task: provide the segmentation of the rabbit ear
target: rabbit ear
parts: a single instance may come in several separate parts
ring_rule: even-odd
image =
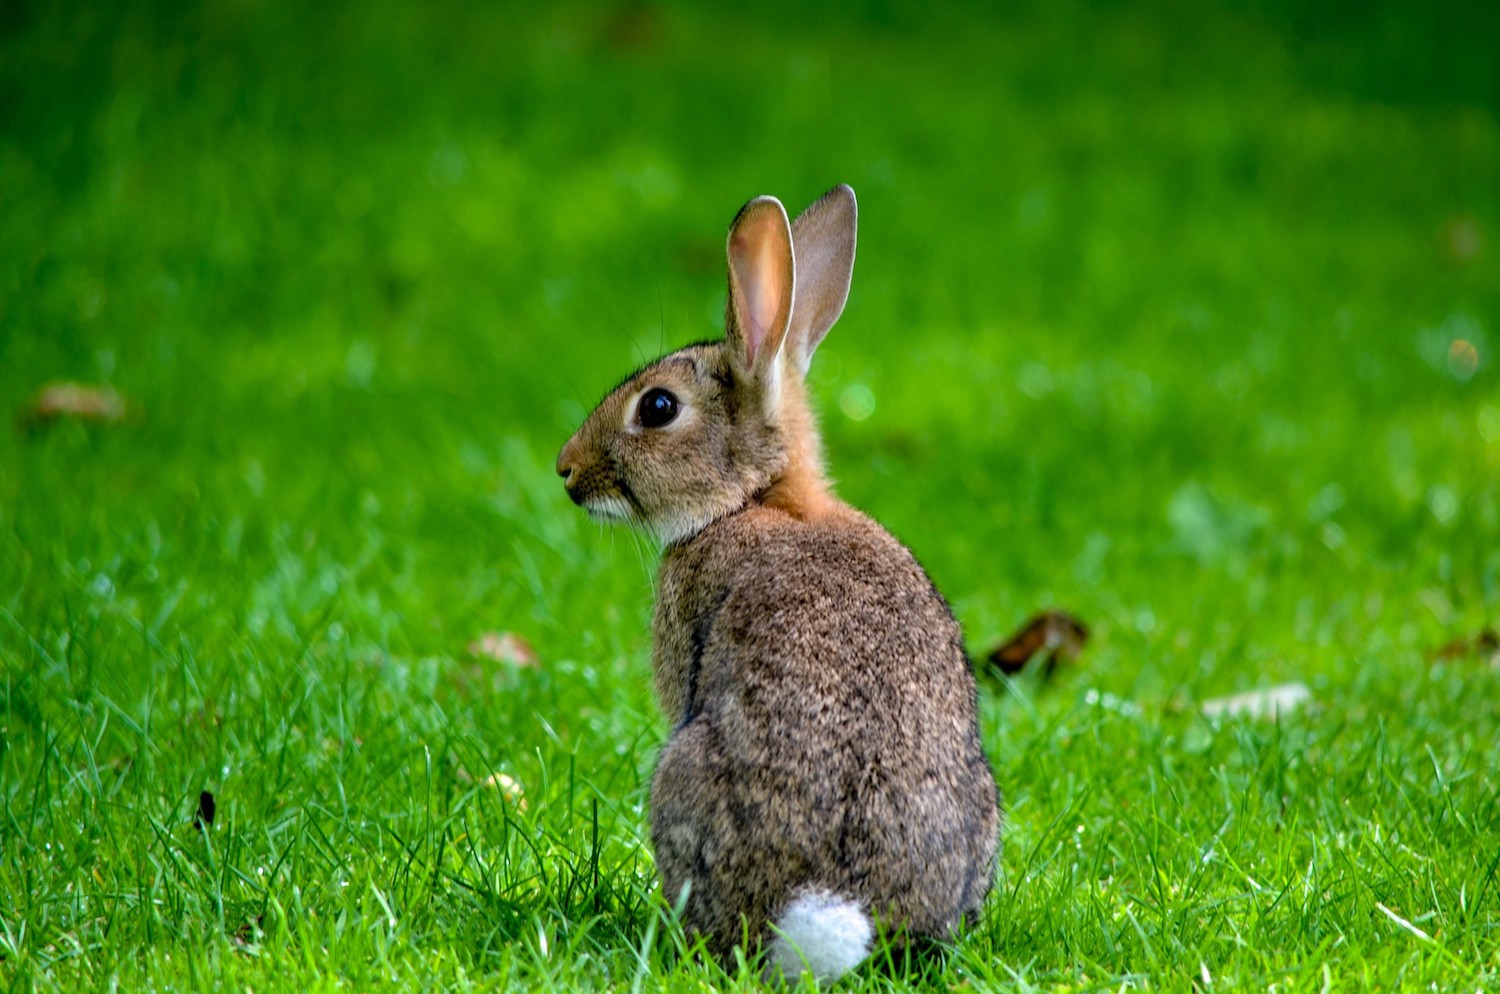
[[[727,335],[734,361],[740,372],[773,387],[776,383],[777,358],[787,334],[793,308],[795,273],[791,232],[785,209],[775,197],[761,196],[744,205],[731,226],[727,243],[730,307]]]
[[[829,191],[800,215],[792,225],[792,235],[798,272],[788,352],[800,371],[805,374],[816,349],[843,311],[849,292],[856,248],[857,206],[854,191],[847,185],[842,184]]]

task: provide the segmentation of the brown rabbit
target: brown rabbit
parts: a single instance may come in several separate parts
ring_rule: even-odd
[[[844,308],[855,258],[856,202],[852,189],[839,185],[790,224],[781,202],[766,196],[750,201],[735,218],[728,236],[729,288],[726,340],[686,347],[647,366],[609,394],[564,447],[556,464],[571,498],[598,519],[632,522],[654,533],[665,545],[653,624],[655,692],[675,728],[661,754],[651,790],[651,831],[666,898],[676,902],[686,891],[684,925],[722,956],[748,932],[752,947],[768,942],[768,972],[836,979],[868,955],[877,922],[894,935],[944,938],[979,908],[993,881],[1000,818],[996,783],[981,745],[976,712],[976,686],[952,611],[909,551],[877,523],[834,497],[823,471],[820,441],[803,380],[813,353]]]

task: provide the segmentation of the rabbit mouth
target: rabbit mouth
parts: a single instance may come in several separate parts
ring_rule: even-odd
[[[632,516],[632,510],[628,502],[622,498],[613,496],[601,496],[591,498],[585,501],[583,506],[587,513],[597,521],[614,523],[629,521]]]

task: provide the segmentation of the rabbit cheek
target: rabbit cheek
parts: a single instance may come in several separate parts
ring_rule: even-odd
[[[628,494],[648,529],[667,545],[694,534],[712,520],[741,506],[746,496],[727,470],[726,458],[715,451],[715,440],[723,434],[711,413],[685,407],[681,422],[663,430],[622,436],[617,457],[622,491]]]

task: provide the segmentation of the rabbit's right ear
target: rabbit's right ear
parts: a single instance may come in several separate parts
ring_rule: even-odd
[[[750,381],[761,384],[773,398],[779,385],[779,358],[792,316],[795,281],[795,268],[790,225],[783,205],[774,197],[763,196],[746,203],[732,223],[727,242],[729,297],[727,337],[736,371]]]
[[[792,232],[798,273],[792,325],[788,338],[787,353],[801,373],[805,374],[816,349],[843,311],[849,292],[855,255],[857,228],[857,204],[853,189],[841,183],[806,209],[793,224]]]

